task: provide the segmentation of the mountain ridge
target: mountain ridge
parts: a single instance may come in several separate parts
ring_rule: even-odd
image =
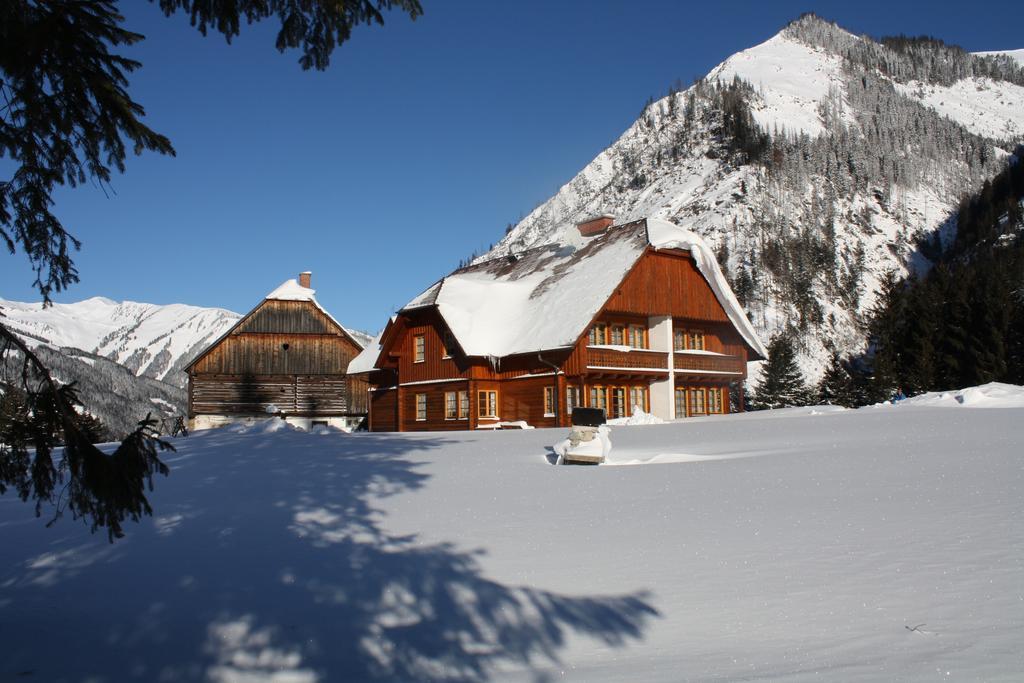
[[[901,274],[930,268],[926,245],[952,241],[957,203],[1010,163],[1014,147],[1024,136],[1024,70],[1011,54],[974,55],[932,39],[892,38],[886,43],[853,34],[812,14],[792,22],[767,41],[726,58],[693,86],[649,103],[635,123],[552,196],[523,218],[482,260],[550,242],[566,243],[575,223],[591,215],[610,213],[623,223],[646,215],[666,219],[698,233],[711,244],[763,339],[786,329],[799,331],[802,370],[812,379],[820,374],[831,351],[853,354],[865,349],[864,321],[875,302],[883,274],[891,270]]]

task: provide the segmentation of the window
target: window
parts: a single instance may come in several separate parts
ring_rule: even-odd
[[[706,414],[705,391],[703,388],[695,387],[691,387],[687,389],[689,401],[689,415],[701,415]]]
[[[570,386],[566,390],[566,414],[571,416],[572,409],[580,405],[579,388]]]
[[[702,331],[678,329],[674,331],[674,351],[695,350],[705,350],[705,335]]]
[[[555,416],[555,407],[554,403],[555,399],[555,388],[550,386],[543,387],[544,413],[545,417],[551,417]]]
[[[631,412],[634,412],[639,409],[645,412],[649,412],[647,402],[647,391],[645,387],[637,387],[635,386],[630,388],[630,396]]]
[[[590,407],[597,408],[607,411],[607,391],[606,387],[598,386],[592,386],[590,389]]]
[[[425,339],[424,335],[416,335],[414,338],[414,362],[419,363],[424,362],[425,358]]]
[[[478,413],[480,418],[493,418],[497,417],[496,399],[497,391],[478,391]]]
[[[686,390],[683,388],[676,388],[674,397],[675,401],[675,417],[680,418],[687,417],[686,396]]]
[[[626,331],[624,327],[620,325],[611,326],[611,345],[624,345],[626,342]]]
[[[452,357],[455,346],[455,342],[454,337],[451,332],[446,330],[443,335],[442,339],[443,349],[443,358],[447,359]]]
[[[595,323],[590,331],[589,340],[589,345],[605,345],[607,342],[607,326],[603,323]]]
[[[458,398],[456,392],[445,392],[445,420],[451,420],[456,419],[458,415]]]
[[[629,346],[638,349],[644,349],[647,347],[646,340],[646,330],[644,326],[640,325],[629,325]]]
[[[626,417],[626,392],[624,387],[614,387],[610,389],[611,409],[611,417],[616,418]]]
[[[415,394],[416,414],[416,421],[425,421],[427,416],[427,396],[425,393]]]
[[[469,395],[469,391],[458,391],[458,419],[463,420],[468,419],[470,410]]]
[[[709,414],[718,414],[723,413],[723,406],[722,389],[719,387],[707,388],[707,410]]]
[[[676,329],[674,332],[674,351],[682,351],[686,349],[687,345],[687,334],[685,330],[681,329]]]

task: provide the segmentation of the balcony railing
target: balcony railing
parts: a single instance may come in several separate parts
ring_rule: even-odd
[[[668,371],[668,353],[641,349],[632,349],[628,351],[591,346],[587,348],[587,368],[612,369]]]
[[[675,352],[673,356],[674,368],[676,372],[691,372],[695,374],[705,373],[712,374],[730,374],[741,375],[745,374],[745,362],[741,357],[680,352]]]

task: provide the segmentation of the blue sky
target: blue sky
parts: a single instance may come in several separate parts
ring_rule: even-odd
[[[90,185],[57,193],[56,213],[84,245],[75,258],[82,281],[54,298],[62,303],[96,296],[159,303],[180,302],[246,312],[281,281],[310,269],[320,302],[346,325],[373,331],[382,326],[390,313],[470,254],[499,240],[506,227],[550,196],[634,121],[648,96],[660,97],[677,78],[687,85],[733,53],[766,40],[803,11],[813,11],[859,34],[930,34],[973,51],[1023,48],[1024,3],[773,2],[691,3],[651,1],[598,2],[422,0],[426,14],[416,21],[392,13],[383,27],[362,27],[335,54],[328,72],[302,72],[295,53],[280,54],[273,48],[274,22],[248,27],[229,47],[220,35],[200,36],[182,15],[166,18],[147,1],[120,2],[128,27],[148,37],[128,53],[145,65],[131,77],[131,94],[146,108],[148,125],[172,138],[178,157],[130,157],[126,174],[114,177],[112,194]],[[0,255],[0,297],[23,301],[37,300],[27,259],[5,254]]]

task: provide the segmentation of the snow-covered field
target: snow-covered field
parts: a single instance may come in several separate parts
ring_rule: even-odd
[[[1024,657],[1024,388],[993,385],[852,411],[821,407],[695,419],[678,423],[612,428],[612,467],[552,467],[547,450],[566,430],[404,435],[305,433],[288,430],[210,431],[176,441],[171,476],[156,483],[154,518],[128,527],[128,537],[112,545],[66,518],[49,529],[9,493],[0,499],[0,680],[79,681],[556,681],[1022,680]]]

